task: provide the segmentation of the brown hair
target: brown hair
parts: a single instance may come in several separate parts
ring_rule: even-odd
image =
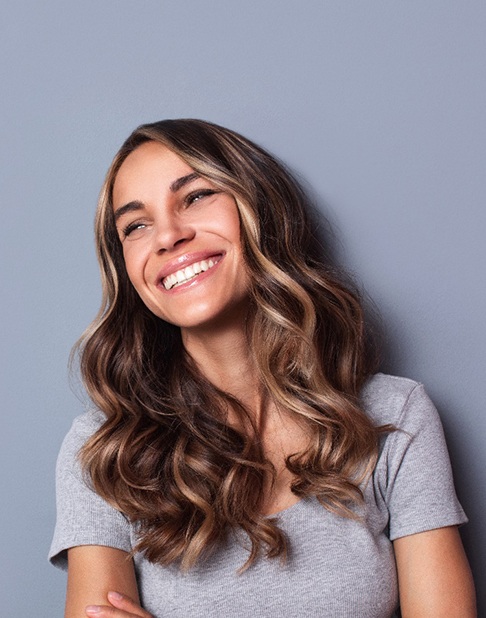
[[[358,296],[322,261],[305,193],[285,167],[261,148],[232,131],[202,120],[165,120],[139,127],[131,134],[114,158],[101,192],[96,219],[96,240],[103,282],[103,302],[99,314],[80,341],[81,371],[90,398],[106,415],[106,421],[82,449],[82,463],[95,490],[137,525],[140,533],[137,547],[149,560],[164,565],[177,561],[185,570],[210,553],[230,530],[244,529],[252,544],[246,567],[263,553],[270,557],[285,555],[286,543],[276,519],[261,515],[263,491],[272,469],[249,422],[243,423],[248,430],[238,430],[224,422],[230,407],[248,421],[249,416],[240,401],[215,387],[203,377],[182,346],[179,329],[154,316],[143,304],[128,279],[113,216],[112,191],[117,172],[128,155],[144,142],[155,141],[167,146],[197,172],[234,196],[240,213],[242,243],[251,281],[252,309],[247,331],[248,341],[264,389],[278,407],[297,417],[314,435],[308,450],[288,457],[286,464],[295,477],[291,490],[298,496],[316,496],[323,506],[345,516],[354,516],[353,505],[363,499],[358,485],[369,476],[376,462],[380,428],[375,428],[360,408],[359,394],[372,368],[366,348],[362,308]]]

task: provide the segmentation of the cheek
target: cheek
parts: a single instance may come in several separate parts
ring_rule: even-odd
[[[140,296],[142,291],[141,287],[144,281],[144,263],[140,256],[134,251],[124,249],[123,254],[125,266],[128,277]]]
[[[144,305],[154,314],[158,317],[163,318],[163,315],[160,314],[160,310],[143,278],[136,273],[132,273],[127,269],[128,277],[136,293]]]
[[[138,251],[134,251],[132,246],[128,249],[124,249],[123,253],[126,271],[129,279],[139,297],[147,308],[158,317],[164,319],[164,315],[161,312],[157,304],[154,300],[145,276],[146,268],[146,261],[142,255]]]

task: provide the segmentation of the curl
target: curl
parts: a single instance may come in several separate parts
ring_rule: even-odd
[[[207,557],[230,534],[246,533],[251,545],[245,569],[261,556],[285,557],[288,545],[276,519],[262,516],[263,495],[276,473],[266,457],[250,414],[238,400],[208,382],[183,349],[179,329],[153,316],[140,300],[128,279],[113,219],[112,194],[115,177],[126,157],[145,141],[156,141],[168,147],[200,174],[234,196],[239,211],[244,254],[250,277],[252,310],[247,323],[248,342],[263,390],[280,409],[298,419],[312,437],[307,449],[288,458],[285,464],[295,478],[291,490],[298,496],[316,496],[323,506],[345,517],[355,517],[355,507],[362,499],[360,484],[370,475],[377,459],[379,434],[391,428],[375,428],[360,406],[360,390],[374,367],[367,345],[362,306],[358,294],[345,285],[321,257],[322,252],[309,217],[309,203],[300,186],[282,164],[259,147],[232,131],[199,120],[169,120],[139,127],[123,145],[110,167],[100,197],[96,219],[96,239],[104,293],[100,312],[78,344],[81,372],[89,395],[107,419],[81,451],[82,464],[95,490],[136,524],[140,537],[136,549],[163,566],[176,562],[185,571]],[[227,422],[230,409],[240,419],[237,428]]]

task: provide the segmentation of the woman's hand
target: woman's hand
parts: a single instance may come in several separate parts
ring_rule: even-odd
[[[153,618],[150,614],[143,609],[134,601],[128,597],[117,592],[113,591],[108,593],[108,599],[112,606],[100,605],[91,605],[86,607],[86,615],[91,618]]]

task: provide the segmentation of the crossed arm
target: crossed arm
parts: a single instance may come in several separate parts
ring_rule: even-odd
[[[74,547],[68,550],[68,578],[65,613],[65,618],[86,618],[90,616],[101,618],[153,618],[140,607],[139,597],[133,562],[129,555],[124,551],[108,547],[92,545]],[[120,593],[132,600],[131,604],[123,599],[118,599],[109,594],[110,591]],[[98,608],[98,611],[86,611],[87,607]]]
[[[403,618],[477,618],[473,580],[457,527],[448,527],[403,537],[393,542],[397,564],[401,610]],[[141,608],[132,559],[123,551],[107,547],[93,546],[80,546],[68,550],[68,585],[65,618],[152,618],[150,614]],[[86,606],[95,606],[98,611],[86,611]],[[120,599],[109,591],[122,594]]]

